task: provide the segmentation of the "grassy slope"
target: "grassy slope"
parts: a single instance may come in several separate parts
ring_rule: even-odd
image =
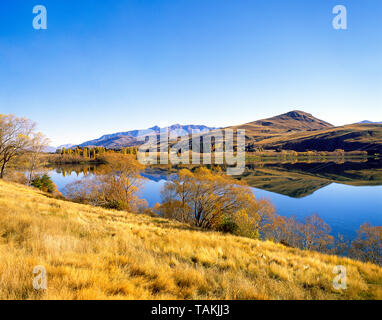
[[[194,230],[182,224],[157,218],[123,213],[52,199],[27,187],[0,181],[0,299],[106,299],[110,298],[133,299],[280,299],[345,299],[382,298],[382,269],[376,266],[333,256],[287,248],[281,245],[214,233]],[[32,288],[32,270],[35,265],[44,265],[48,273],[48,290],[41,295]],[[348,289],[341,292],[332,289],[332,270],[335,265],[347,266],[348,280]]]

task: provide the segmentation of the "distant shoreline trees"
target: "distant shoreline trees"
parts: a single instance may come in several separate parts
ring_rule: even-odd
[[[89,163],[97,163],[102,164],[102,159],[103,155],[108,154],[136,155],[138,151],[138,147],[130,147],[122,148],[117,150],[111,149],[107,149],[101,146],[96,147],[84,147],[64,148],[56,150],[56,155],[51,156],[48,160],[52,163],[59,164],[66,164]]]

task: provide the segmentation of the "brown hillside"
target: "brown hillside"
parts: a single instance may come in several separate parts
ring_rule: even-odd
[[[275,150],[292,150],[302,152],[310,150],[323,151],[333,151],[337,149],[342,149],[346,151],[367,151],[369,154],[382,153],[382,125],[378,124],[356,124],[336,127],[305,112],[301,111],[293,111],[267,119],[260,120],[237,126],[231,127],[233,129],[246,129],[246,143],[248,151],[255,151],[260,149]]]
[[[319,130],[331,128],[334,126],[322,120],[316,118],[310,114],[302,111],[295,110],[287,113],[270,118],[256,121],[237,126],[231,127],[234,129],[245,129],[247,136],[257,141],[274,136],[277,136],[289,132],[295,132]]]
[[[333,151],[337,149],[342,149],[346,151],[366,151],[370,154],[378,153],[382,153],[382,125],[364,124],[358,124],[339,127],[334,127],[316,131],[304,132],[293,132],[277,136],[265,138],[257,143],[266,149],[277,149],[301,151],[313,150],[322,151]]]

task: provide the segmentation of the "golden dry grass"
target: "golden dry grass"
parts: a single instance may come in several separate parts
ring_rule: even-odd
[[[382,268],[344,258],[289,248],[269,242],[264,242],[211,232],[194,230],[182,224],[162,219],[113,211],[52,199],[34,190],[20,185],[0,181],[0,299],[7,299],[382,299]],[[37,265],[43,265],[47,269],[48,289],[44,292],[34,290],[32,286],[32,270]],[[337,291],[332,288],[333,270],[334,265],[346,265],[348,275],[347,290]]]

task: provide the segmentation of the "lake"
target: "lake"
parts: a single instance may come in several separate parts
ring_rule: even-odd
[[[294,215],[300,219],[316,213],[327,223],[331,226],[333,235],[340,233],[349,239],[353,239],[360,225],[367,222],[375,226],[382,226],[382,163],[378,160],[338,163],[331,162],[325,163],[299,163],[248,165],[245,174],[239,178],[245,180],[251,187],[256,197],[268,199],[275,207],[278,214],[286,216]],[[139,195],[146,200],[151,207],[161,200],[160,191],[164,183],[174,175],[164,170],[149,168],[142,174],[148,179],[144,182],[144,186]],[[86,174],[92,174],[92,166],[62,166],[50,170],[49,175],[62,193],[66,185],[80,179]]]

